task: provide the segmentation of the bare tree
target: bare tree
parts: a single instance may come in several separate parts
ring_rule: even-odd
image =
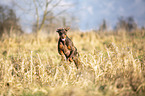
[[[36,22],[36,28],[37,36],[38,38],[40,31],[43,29],[46,19],[48,20],[49,18],[51,22],[53,18],[54,18],[56,17],[52,15],[50,16],[49,17],[48,19],[47,17],[48,15],[53,13],[53,9],[54,9],[59,6],[59,5],[62,0],[58,0],[57,2],[54,2],[54,0],[45,0],[43,3],[44,7],[43,5],[44,9],[44,10],[42,14],[42,18],[41,19],[39,8],[43,8],[42,7],[40,4],[41,0],[33,0],[34,5],[35,5],[36,17],[37,19],[36,20],[37,24]],[[66,10],[67,9],[63,10],[56,14],[56,16],[61,14],[66,11]],[[53,6],[50,8],[48,8],[49,5]]]
[[[26,5],[30,7],[30,8],[25,7],[25,8],[21,6],[19,2],[22,2],[23,1],[14,0],[13,0],[15,4],[16,5],[21,8],[23,12],[24,11],[30,14],[31,14],[36,17],[36,22],[33,27],[33,29],[36,28],[35,31],[36,29],[37,37],[38,37],[40,32],[41,32],[45,25],[46,20],[48,21],[49,19],[51,23],[53,19],[58,16],[64,13],[71,5],[65,4],[62,3],[62,0],[31,0],[24,2],[25,0],[23,2],[27,4]],[[29,10],[31,11],[28,11]],[[30,12],[32,13],[29,13]]]

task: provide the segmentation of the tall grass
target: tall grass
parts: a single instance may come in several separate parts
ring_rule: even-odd
[[[79,32],[74,32],[68,33],[69,37],[71,38],[78,50],[80,54],[80,60],[82,64],[81,68],[77,70],[74,63],[62,62],[60,56],[57,51],[57,47],[58,35],[55,33],[48,36],[44,38],[40,38],[38,43],[33,35],[25,35],[18,37],[2,38],[0,42],[0,92],[1,96],[17,96],[21,95],[28,96],[81,96],[97,96],[95,95],[104,96],[144,96],[145,92],[145,30],[139,30],[138,31],[127,33],[129,32],[122,31],[117,33],[109,32],[100,33],[90,32],[83,33]]]

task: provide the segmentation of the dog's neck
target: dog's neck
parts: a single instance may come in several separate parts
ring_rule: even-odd
[[[66,39],[68,38],[62,39],[60,37],[61,42],[65,45],[66,43]]]

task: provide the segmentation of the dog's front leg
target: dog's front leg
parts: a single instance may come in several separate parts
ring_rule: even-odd
[[[66,61],[66,58],[62,50],[60,50],[61,59],[62,61]]]
[[[68,61],[72,62],[73,60],[72,61],[72,57],[74,54],[75,48],[70,46],[68,46],[68,48],[70,51],[71,49],[70,54],[68,58]]]

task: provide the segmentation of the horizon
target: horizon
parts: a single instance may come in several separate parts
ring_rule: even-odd
[[[71,5],[72,3],[73,7],[72,5],[69,9],[68,7],[67,13],[71,16],[75,16],[73,17],[77,18],[76,22],[72,25],[69,27],[74,26],[78,26],[79,29],[85,31],[89,30],[98,29],[104,19],[106,20],[107,24],[109,27],[109,29],[114,29],[115,24],[116,25],[118,18],[122,16],[125,18],[130,17],[130,16],[133,17],[139,28],[140,27],[145,27],[145,5],[145,0],[124,0],[120,1],[112,0],[103,0],[105,1],[97,0],[72,0],[66,1],[68,0],[62,0],[61,4]],[[34,22],[34,17],[30,16],[30,14],[23,14],[22,16],[22,13],[19,8],[15,8],[16,15],[19,17],[20,17],[20,22],[23,30],[25,31],[32,32],[32,24],[30,23]],[[5,5],[12,6],[11,0],[5,0],[5,1],[0,3],[1,5]],[[17,2],[19,3],[19,4],[24,2],[21,1]],[[22,4],[20,5],[24,6],[26,5]],[[23,19],[24,17],[25,19],[25,20]]]

